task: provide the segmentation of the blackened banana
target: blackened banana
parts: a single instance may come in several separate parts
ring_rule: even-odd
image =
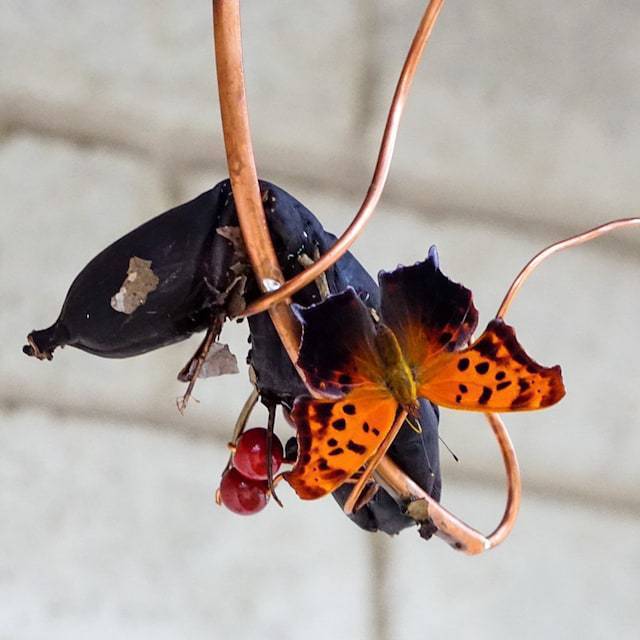
[[[70,345],[99,356],[114,358],[124,358],[140,354],[184,339],[208,326],[214,313],[220,313],[220,305],[216,305],[216,289],[225,289],[228,251],[215,252],[214,243],[224,247],[227,241],[215,234],[225,197],[223,183],[193,200],[159,215],[116,241],[91,260],[72,283],[57,321],[47,329],[32,332],[24,349],[26,354],[49,359],[56,347]],[[132,257],[150,261],[151,269],[159,281],[157,287],[147,295],[146,301],[130,314],[117,311],[112,305],[112,298],[122,288]]]

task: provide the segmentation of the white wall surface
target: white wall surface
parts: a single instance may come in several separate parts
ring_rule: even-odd
[[[200,383],[185,418],[174,407],[182,386],[174,379],[198,339],[127,361],[102,360],[67,348],[49,364],[26,359],[19,351],[27,331],[53,323],[72,277],[105,245],[151,216],[196,195],[225,177],[211,45],[209,3],[137,0],[129,3],[6,1],[0,5],[0,274],[0,639],[7,638],[418,638],[634,638],[640,625],[640,435],[640,235],[631,231],[552,259],[527,285],[508,316],[528,350],[544,364],[562,364],[569,395],[560,405],[545,412],[507,417],[523,469],[525,499],[514,535],[495,552],[469,560],[436,540],[425,544],[410,530],[393,539],[360,532],[328,500],[302,504],[284,490],[285,511],[273,505],[254,518],[240,518],[212,504],[231,428],[249,387],[245,373]],[[380,208],[354,252],[372,272],[421,259],[432,242],[438,245],[445,272],[473,289],[483,322],[490,319],[514,275],[534,252],[556,239],[607,219],[640,212],[640,44],[640,4],[629,1],[471,3],[448,0],[430,43],[403,122],[390,181]],[[367,187],[389,97],[423,4],[417,0],[303,2],[245,1],[246,72],[260,177],[275,181],[305,203],[331,231],[345,228]],[[487,532],[498,521],[504,498],[501,465],[488,430],[478,416],[442,411],[441,434],[462,459],[458,466],[444,456],[444,503]],[[242,360],[246,347],[245,325],[233,325],[224,333]]]

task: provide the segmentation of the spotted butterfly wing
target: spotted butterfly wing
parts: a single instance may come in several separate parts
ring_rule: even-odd
[[[471,291],[447,278],[438,267],[438,260],[431,258],[431,251],[428,260],[406,267],[399,267],[392,272],[380,272],[379,277],[381,292],[381,313],[383,322],[394,332],[408,365],[418,377],[425,361],[443,351],[450,351],[467,345],[477,325],[478,313],[473,303]]]
[[[440,406],[456,409],[481,411],[506,412],[541,409],[557,403],[565,394],[560,367],[543,367],[528,356],[517,340],[513,328],[499,320],[493,320],[482,335],[469,348],[455,352],[444,352],[427,362],[421,371],[421,378],[417,381],[419,395],[426,397]]]
[[[292,306],[302,325],[303,334],[297,363],[304,373],[306,382],[311,388],[324,396],[337,398],[341,397],[355,388],[371,383],[381,383],[383,376],[382,365],[374,345],[375,330],[371,313],[352,288],[348,288],[344,291],[331,296],[321,303],[304,308],[297,305]]]
[[[565,394],[560,367],[545,368],[531,359],[517,341],[513,328],[499,320],[493,320],[474,344],[465,349],[476,326],[478,316],[469,290],[447,278],[440,270],[435,260],[428,259],[423,262],[380,275],[382,320],[394,331],[407,361],[415,376],[419,395],[441,406],[456,409],[503,412],[540,409],[558,402]]]
[[[375,326],[370,312],[352,288],[348,288],[343,292],[331,296],[321,303],[307,308],[296,307],[295,311],[302,324],[303,329],[298,364],[303,371],[308,385],[326,398],[300,397],[295,401],[291,416],[297,428],[298,457],[294,468],[283,475],[302,499],[312,499],[330,493],[350,477],[373,456],[392,426],[397,408],[397,403],[384,384],[384,371],[375,343]]]
[[[333,491],[362,467],[376,452],[393,423],[398,405],[386,389],[372,385],[367,385],[353,391],[339,401],[319,400],[306,397],[298,398],[293,406],[292,417],[297,427],[298,460],[292,471],[285,473],[285,477],[301,499],[315,499]]]

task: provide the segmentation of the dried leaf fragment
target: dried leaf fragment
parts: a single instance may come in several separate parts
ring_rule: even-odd
[[[198,378],[207,378],[230,374],[235,374],[239,373],[236,356],[231,353],[227,344],[215,342],[211,346],[198,374]],[[193,380],[198,363],[196,358],[193,358],[180,373],[178,379],[185,382]]]
[[[222,375],[239,373],[236,356],[232,354],[227,344],[214,343],[211,348],[204,363],[199,377],[203,378],[214,377]]]
[[[134,256],[130,260],[127,275],[120,289],[111,299],[111,307],[116,311],[127,314],[131,314],[139,307],[145,303],[149,293],[156,289],[159,283],[159,279],[153,272],[151,268],[151,261]]]

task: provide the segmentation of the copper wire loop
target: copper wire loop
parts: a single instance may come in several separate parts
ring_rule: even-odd
[[[561,251],[593,240],[618,229],[630,226],[640,225],[640,218],[625,218],[611,221],[598,226],[576,235],[555,243],[547,247],[534,256],[525,266],[516,277],[504,298],[500,306],[496,315],[497,318],[503,318],[521,287],[534,270],[547,258],[556,253]]]
[[[311,282],[343,255],[361,233],[379,201],[388,173],[401,115],[420,59],[444,0],[431,0],[428,4],[412,43],[399,79],[389,112],[372,181],[358,213],[345,232],[326,255],[285,284],[268,231],[261,202],[251,141],[243,71],[239,0],[213,0],[213,26],[220,105],[227,161],[239,222],[250,261],[258,281],[265,291],[280,285],[276,290],[266,294],[249,307],[244,316],[267,310],[292,361],[296,363],[300,334],[300,329],[285,300],[301,288]],[[417,521],[432,521],[438,529],[437,535],[444,538],[455,548],[470,554],[477,554],[493,547],[506,538],[514,525],[520,502],[520,477],[515,453],[502,420],[496,414],[486,414],[501,449],[507,472],[508,486],[507,504],[502,522],[488,538],[471,528],[442,507],[385,456],[379,462],[375,472],[377,480],[408,509]]]

